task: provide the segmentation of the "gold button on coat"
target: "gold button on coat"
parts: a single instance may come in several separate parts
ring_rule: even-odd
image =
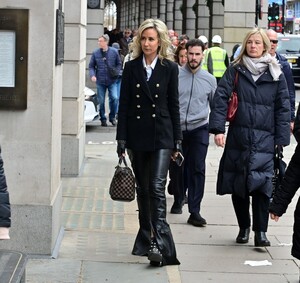
[[[154,114],[152,114],[153,119],[155,117],[157,116]]]
[[[136,87],[139,88],[140,86],[140,84],[137,84]]]
[[[140,119],[140,116],[135,117],[138,119]]]

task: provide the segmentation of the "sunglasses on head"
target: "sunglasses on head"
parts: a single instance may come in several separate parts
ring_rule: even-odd
[[[278,43],[278,40],[270,40],[271,43],[276,44]]]

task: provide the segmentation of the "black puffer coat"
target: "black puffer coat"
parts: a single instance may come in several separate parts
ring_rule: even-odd
[[[4,173],[3,162],[1,155],[1,145],[0,148],[0,227],[9,227],[11,226],[11,222],[10,218],[11,214],[10,209],[9,194],[7,190],[6,178]]]
[[[230,123],[226,139],[226,143],[219,169],[217,187],[217,193],[221,195],[233,193],[243,198],[248,190],[250,194],[257,189],[270,197],[272,193],[273,158],[275,145],[288,145],[290,141],[290,105],[286,82],[282,73],[278,81],[274,81],[268,69],[258,79],[255,83],[249,71],[243,65],[236,65],[228,68],[220,82],[214,96],[213,105],[209,120],[210,132],[214,134],[225,133],[225,124],[229,98],[233,88],[233,84],[236,72],[238,72],[238,81],[237,88],[239,104],[236,116],[234,121]]]
[[[286,211],[289,204],[293,198],[300,186],[300,108],[298,108],[295,123],[294,131],[294,135],[298,143],[294,153],[288,166],[286,170],[285,175],[283,179],[280,187],[276,190],[272,201],[270,205],[269,211],[274,214],[278,216],[282,216]],[[299,197],[294,214],[294,231],[293,238],[292,255],[298,259],[300,259],[300,199]]]

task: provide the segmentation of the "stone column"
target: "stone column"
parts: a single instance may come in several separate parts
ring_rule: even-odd
[[[180,8],[182,4],[182,0],[175,0],[174,3],[175,7],[174,8],[176,21],[174,23],[174,29],[180,36],[182,33],[182,21],[183,17],[181,10],[180,12]]]
[[[223,33],[224,42],[223,46],[227,51],[230,57],[231,55],[233,46],[237,43],[241,43],[246,33],[254,27],[255,21],[255,1],[237,2],[233,0],[226,0],[224,10],[224,29],[219,26],[219,31]],[[267,20],[267,14],[268,4],[264,2],[263,10],[264,14],[262,20],[258,20],[258,26],[266,29],[268,25]]]
[[[55,66],[56,26],[56,12],[60,1],[54,0],[43,1],[42,6],[39,0],[1,0],[0,9],[6,9],[11,6],[15,9],[25,9],[29,10],[28,44],[27,109],[23,110],[0,110],[0,142],[2,149],[5,170],[12,209],[12,225],[10,235],[12,240],[0,242],[0,249],[16,250],[34,254],[49,255],[53,253],[61,231],[60,219],[61,199],[61,143],[62,121],[62,101],[64,64]],[[65,11],[63,5],[61,10]]]
[[[166,22],[165,22],[168,28],[169,29],[173,29],[174,21],[174,15],[173,11],[174,1],[172,0],[165,0],[167,1],[166,18]]]
[[[159,18],[164,22],[166,22],[166,0],[160,0],[160,13]]]
[[[153,0],[145,0],[145,18],[141,21],[144,22],[142,21],[151,17],[151,11],[152,13],[151,7],[153,2],[151,1]]]
[[[140,0],[139,3],[139,17],[138,24],[137,28],[146,18],[145,9],[146,9],[145,2],[147,0]]]
[[[209,37],[209,11],[207,6],[205,0],[199,0],[198,11],[198,18],[196,18],[196,21],[198,21],[198,27],[197,34],[198,36],[203,35],[205,35],[208,39]]]
[[[84,104],[84,96],[83,91],[85,86],[86,40],[86,12],[87,10],[86,1],[80,0],[64,0],[65,4],[65,57],[63,77],[62,132],[62,147],[61,172],[63,176],[78,175],[80,171],[84,158],[85,142]]]
[[[92,54],[95,49],[99,48],[98,45],[98,37],[104,33],[103,21],[104,23],[104,1],[101,1],[101,5],[100,9],[87,9],[87,28],[86,39],[87,37],[86,46],[86,86],[96,91],[96,87],[95,83],[90,80],[88,67],[90,60]]]

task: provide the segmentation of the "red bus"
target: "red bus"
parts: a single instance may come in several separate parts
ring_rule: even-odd
[[[270,21],[269,24],[269,28],[274,30],[279,33],[282,33],[282,24],[283,23],[279,22]]]

